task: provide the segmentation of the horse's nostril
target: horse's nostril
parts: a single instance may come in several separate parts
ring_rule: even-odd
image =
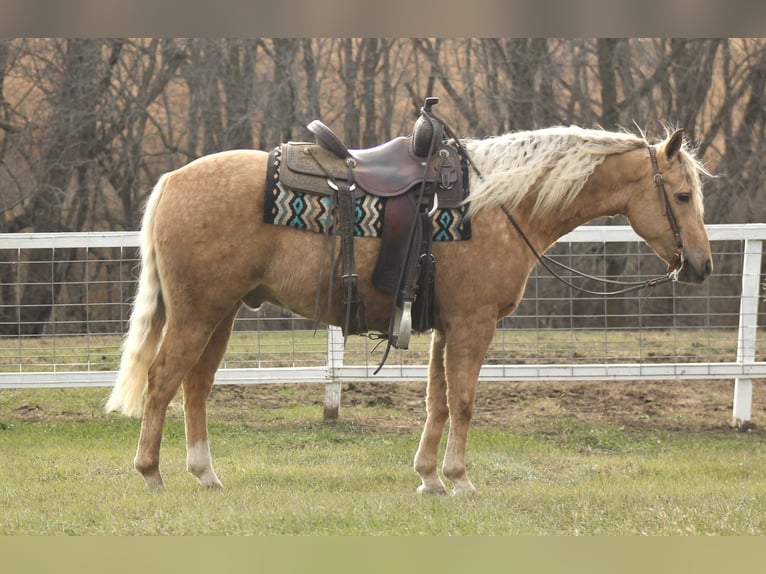
[[[712,272],[712,260],[708,259],[705,264],[704,269],[704,275],[705,277],[709,276]]]

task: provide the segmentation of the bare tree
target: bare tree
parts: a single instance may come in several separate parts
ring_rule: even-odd
[[[480,119],[477,107],[477,102],[466,97],[463,91],[459,90],[451,75],[447,70],[447,63],[442,49],[445,44],[444,40],[438,38],[434,40],[416,37],[413,41],[415,47],[426,59],[430,67],[430,73],[439,83],[452,104],[463,118],[466,125],[463,127],[471,133],[481,133]],[[420,105],[421,99],[418,103],[418,108]]]
[[[264,52],[271,58],[271,78],[269,82],[266,108],[269,110],[268,117],[264,117],[261,126],[259,141],[259,147],[267,149],[286,141],[293,139],[298,127],[297,101],[299,89],[297,79],[298,69],[297,58],[302,48],[302,41],[295,39],[274,38],[270,46],[264,45]]]
[[[139,166],[146,161],[146,106],[165,89],[147,82],[142,92],[134,83],[127,87],[123,73],[128,63],[146,63],[144,52],[125,49],[133,44],[125,40],[70,39],[22,42],[17,73],[24,71],[33,107],[26,109],[22,100],[17,115],[26,120],[21,127],[12,165],[5,163],[7,168],[28,179],[28,187],[17,209],[12,212],[9,227],[31,231],[77,231],[128,222],[134,228],[140,214],[137,198]],[[26,255],[19,303],[20,334],[42,333],[66,277],[85,272],[82,266],[69,263],[82,258],[70,253],[35,250]],[[114,220],[113,190],[122,201],[123,213]]]
[[[108,86],[119,44],[112,44],[107,61],[102,58],[103,44],[100,40],[70,39],[56,46],[60,56],[57,67],[50,70],[57,84],[50,97],[51,113],[45,147],[37,171],[37,185],[22,217],[24,227],[37,231],[57,231],[81,228],[85,222],[89,202],[93,200],[89,179],[98,177],[95,144],[98,125],[96,111]],[[55,279],[65,273],[74,252],[57,263],[50,250],[33,250],[28,255],[26,284],[20,298],[19,335],[41,333],[50,314],[62,282]]]
[[[766,39],[585,38],[485,39],[412,38],[138,39],[54,39],[19,38],[0,41],[0,231],[75,231],[93,229],[137,229],[146,196],[160,174],[207,153],[239,147],[270,148],[286,140],[310,137],[304,127],[317,117],[336,127],[349,146],[372,146],[409,131],[426,95],[442,98],[438,110],[460,135],[481,137],[507,131],[567,123],[612,129],[637,125],[651,137],[663,134],[664,124],[683,127],[717,177],[707,183],[706,218],[710,223],[762,221],[766,218],[766,143]],[[20,277],[28,284],[17,291],[1,288],[3,321],[23,303],[25,332],[41,332],[50,312],[49,301],[78,294],[56,293],[55,283],[87,272],[76,265],[53,262],[52,253],[37,253],[20,268],[0,261],[0,279],[5,287]],[[606,254],[604,273],[617,275],[631,272],[620,257]],[[588,303],[583,312],[602,312]],[[107,272],[94,265],[88,273]]]
[[[119,210],[113,202],[108,202],[104,215],[110,228],[136,229],[140,221],[142,205],[159,171],[174,167],[180,162],[195,158],[195,153],[190,151],[188,142],[191,138],[188,127],[178,128],[178,113],[168,110],[167,91],[187,56],[181,44],[174,40],[152,39],[148,41],[126,40],[121,43],[120,72],[113,76],[108,100],[101,111],[100,162],[104,175],[118,200]]]

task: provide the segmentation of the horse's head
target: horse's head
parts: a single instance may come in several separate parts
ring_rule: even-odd
[[[711,274],[713,266],[710,246],[703,220],[704,212],[700,176],[705,170],[690,151],[685,148],[682,130],[678,130],[664,141],[646,151],[638,170],[642,175],[629,203],[626,215],[635,231],[642,237],[669,266],[669,270],[678,270],[678,279],[685,282],[700,283]]]

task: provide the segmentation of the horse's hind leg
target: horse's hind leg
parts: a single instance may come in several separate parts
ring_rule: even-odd
[[[217,324],[191,319],[191,313],[185,316],[192,320],[182,324],[177,320],[169,319],[165,336],[157,356],[149,371],[147,392],[138,447],[133,466],[143,475],[148,488],[161,488],[163,483],[159,468],[159,456],[164,423],[168,405],[177,392],[182,382],[201,356]]]
[[[233,311],[218,325],[200,359],[183,382],[185,427],[187,454],[187,470],[198,478],[203,486],[221,488],[222,485],[213,469],[209,446],[207,422],[207,400],[214,382],[215,374],[226,350],[233,322],[239,308],[238,304]]]
[[[444,426],[448,418],[447,393],[444,359],[445,340],[444,335],[440,331],[434,330],[432,337],[430,356],[426,404],[427,418],[421,437],[419,447],[414,458],[414,468],[421,477],[422,483],[418,489],[418,493],[427,494],[446,494],[446,489],[437,472],[437,453]]]

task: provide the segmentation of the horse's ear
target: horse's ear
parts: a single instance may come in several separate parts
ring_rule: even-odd
[[[671,135],[664,149],[665,154],[668,160],[672,159],[678,152],[681,148],[683,144],[683,135],[684,137],[683,129],[678,129]]]

